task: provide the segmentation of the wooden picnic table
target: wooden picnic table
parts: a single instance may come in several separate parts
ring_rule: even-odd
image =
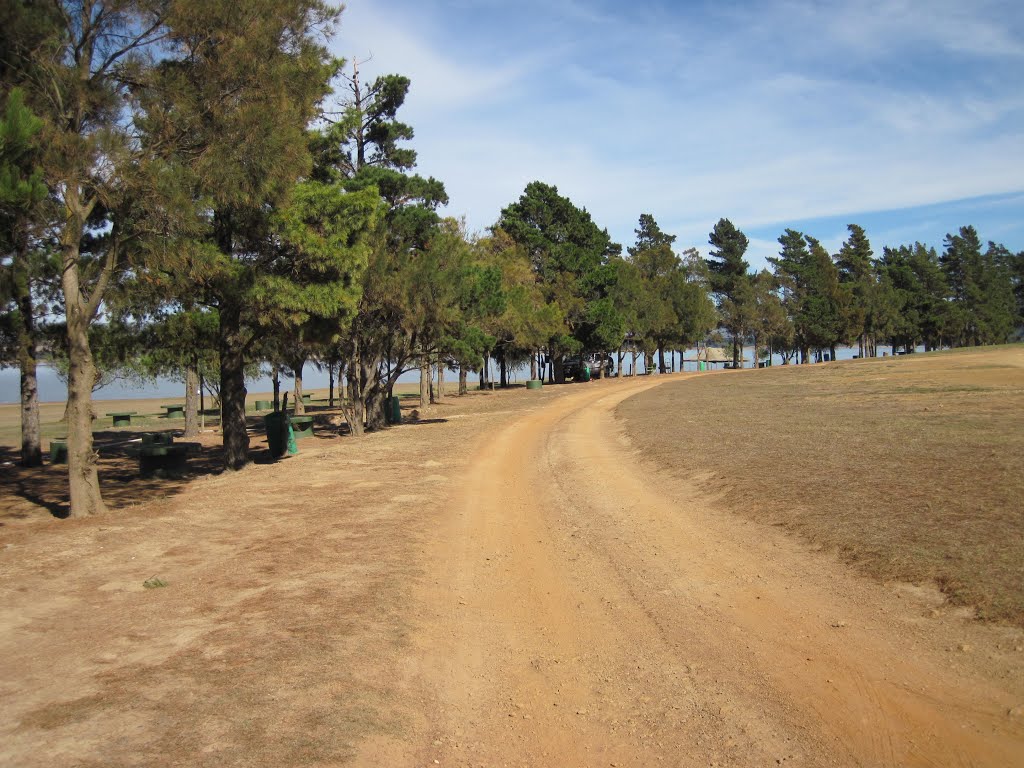
[[[313,436],[313,416],[299,415],[301,416],[289,416],[292,427],[294,436],[297,439],[309,437]]]
[[[131,412],[109,412],[105,415],[112,417],[114,427],[130,426],[132,416],[137,415],[137,412],[133,411]]]

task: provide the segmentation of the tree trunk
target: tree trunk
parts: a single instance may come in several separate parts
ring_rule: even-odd
[[[293,404],[293,412],[296,416],[305,414],[303,396],[303,370],[307,358],[304,353],[293,358],[289,364],[292,369],[294,377]]]
[[[329,399],[328,407],[333,409],[334,405],[335,381],[335,364],[333,360],[329,360],[328,363],[329,385],[329,394],[328,401]]]
[[[436,400],[439,401],[443,400],[444,394],[445,372],[445,361],[439,360],[437,368],[437,383]]]
[[[459,365],[459,378],[458,393],[460,396],[468,394],[468,372],[464,365]]]
[[[499,386],[503,389],[508,387],[508,368],[506,360],[506,354],[503,348],[499,356]]]
[[[364,411],[367,430],[372,431],[382,429],[387,425],[387,418],[385,405],[390,383],[388,387],[381,386],[379,375],[379,357],[369,361],[364,361],[362,365],[362,387],[364,403]]]
[[[281,410],[280,391],[280,367],[275,363],[272,368],[273,401],[274,412],[278,412]]]
[[[15,300],[20,314],[21,322],[17,330],[18,356],[20,376],[21,430],[21,464],[25,467],[42,466],[42,456],[38,396],[36,335],[34,309],[31,294],[32,285],[29,272],[27,234],[24,227],[16,224],[14,228],[18,246],[11,267]]]
[[[530,358],[531,363],[530,374],[530,379],[535,380],[539,377],[537,376],[538,370],[537,356],[535,353],[531,353]]]
[[[623,375],[622,370],[624,358],[625,353],[623,347],[620,346],[617,351],[617,362],[615,376],[617,378],[621,378]]]
[[[638,362],[639,353],[635,349],[632,353],[632,360],[631,365],[630,376],[635,376]]]
[[[427,408],[430,403],[430,397],[431,369],[430,363],[428,357],[422,357],[420,363],[420,408]]]
[[[224,467],[234,471],[242,468],[249,462],[249,438],[246,427],[245,401],[246,391],[244,376],[244,347],[241,328],[241,313],[239,307],[220,307],[219,339],[220,347],[220,383],[221,423],[224,451]]]
[[[557,354],[553,359],[553,372],[554,382],[557,384],[565,384],[564,361],[564,356],[561,354]]]
[[[360,364],[357,350],[350,363],[347,378],[348,398],[349,404],[343,407],[349,427],[350,434],[354,436],[363,436],[365,419],[363,393],[361,385]]]
[[[68,323],[69,356],[70,366],[68,381],[68,405],[67,410],[69,481],[71,516],[78,517],[101,513],[106,510],[100,491],[93,443],[91,394],[95,378],[95,370],[84,323]]]
[[[185,370],[185,424],[184,437],[189,438],[199,435],[198,410],[198,398],[199,378],[197,367],[193,364],[188,364]]]
[[[667,372],[665,358],[665,353],[663,344],[658,344],[659,368],[659,373],[664,374]]]
[[[72,222],[68,223],[61,243],[63,268],[61,281],[65,304],[69,367],[66,415],[68,434],[68,467],[70,506],[69,517],[83,517],[104,512],[106,508],[101,495],[93,445],[91,396],[96,374],[88,337],[88,329],[91,318],[88,305],[81,291],[78,265],[80,244],[85,216],[79,211],[77,196],[70,200]],[[75,194],[72,188],[68,193],[70,198]]]
[[[25,467],[37,467],[42,465],[42,456],[38,400],[38,388],[33,344],[33,358],[30,364],[22,359],[20,377],[21,403],[21,465]]]

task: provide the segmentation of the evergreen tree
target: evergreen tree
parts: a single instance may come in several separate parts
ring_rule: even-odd
[[[605,304],[598,312],[587,306],[608,296],[614,273],[608,266],[608,259],[620,252],[620,246],[612,242],[606,230],[599,229],[585,210],[578,208],[568,199],[559,195],[556,187],[535,181],[528,184],[519,200],[504,208],[496,228],[503,230],[528,253],[533,271],[548,303],[557,305],[564,320],[564,326],[547,340],[548,351],[553,361],[555,382],[564,382],[563,363],[566,355],[580,352],[588,344],[608,344],[608,325],[622,329],[621,320],[608,317],[613,305]]]
[[[991,242],[984,254],[976,231],[972,226],[961,227],[957,235],[947,234],[944,244],[945,249],[940,260],[951,293],[951,329],[955,344],[971,345],[1002,343],[1013,333],[1015,322],[1015,300],[1013,294],[1013,280],[1009,251]]]
[[[384,204],[383,221],[374,239],[369,264],[362,282],[362,295],[354,321],[340,341],[341,367],[350,391],[345,414],[353,434],[362,434],[364,426],[375,430],[385,423],[385,402],[398,378],[417,358],[426,385],[431,361],[439,353],[452,307],[443,303],[454,299],[445,275],[426,271],[426,265],[452,266],[452,242],[444,233],[436,209],[448,201],[442,182],[410,173],[416,163],[416,152],[403,144],[414,137],[413,129],[396,118],[410,87],[410,79],[394,74],[377,77],[368,87],[361,79],[356,62],[350,74],[344,74],[345,93],[333,122],[313,141],[314,177],[337,181],[350,190],[374,189]],[[435,236],[441,237],[436,250],[427,253]]]
[[[723,324],[733,339],[733,366],[739,368],[743,336],[748,332],[753,315],[752,310],[753,294],[748,273],[749,265],[743,258],[749,243],[747,237],[727,219],[720,219],[709,236],[709,242],[712,248],[706,261],[709,270],[711,291],[715,294],[718,306],[723,318]]]
[[[628,250],[632,263],[636,265],[643,285],[644,305],[639,311],[639,317],[643,318],[643,333],[640,338],[642,346],[658,352],[658,368],[661,373],[666,373],[665,354],[666,347],[672,344],[679,335],[679,318],[675,305],[683,303],[682,290],[685,280],[682,276],[680,259],[671,248],[677,237],[662,232],[654,218],[649,214],[642,214],[639,219],[635,245]]]
[[[870,243],[862,227],[855,224],[848,224],[849,237],[842,245],[836,257],[840,283],[844,291],[845,318],[844,341],[857,340],[859,357],[867,357],[873,346],[877,310],[877,277],[874,270],[874,260]]]
[[[147,140],[161,151],[179,198],[187,198],[194,216],[192,245],[164,251],[165,271],[192,278],[191,293],[203,304],[216,310],[219,322],[220,396],[226,468],[240,468],[248,462],[248,438],[245,419],[245,369],[265,326],[282,321],[298,324],[313,315],[328,316],[347,304],[353,274],[361,269],[360,236],[375,216],[375,194],[353,197],[333,186],[314,179],[295,185],[311,168],[306,127],[315,116],[339,63],[330,59],[318,36],[330,31],[338,13],[319,0],[217,2],[176,4],[168,19],[167,56],[145,100]]]
[[[87,2],[57,2],[48,8],[46,22],[34,16],[27,26],[40,31],[38,56],[19,58],[13,68],[25,83],[28,105],[43,122],[40,145],[44,148],[43,175],[58,210],[51,220],[60,260],[59,271],[65,318],[65,342],[69,360],[67,418],[70,516],[83,516],[103,511],[92,436],[92,388],[97,376],[90,341],[90,328],[100,313],[109,287],[116,282],[140,236],[153,224],[139,203],[156,193],[147,166],[147,147],[138,142],[131,95],[145,84],[154,46],[164,35],[163,4],[146,4],[129,0],[91,0]],[[43,4],[7,4],[3,13],[42,9]]]
[[[36,374],[38,338],[36,296],[46,264],[45,249],[40,247],[43,203],[47,200],[48,192],[39,163],[42,155],[37,141],[43,124],[26,106],[24,90],[16,87],[8,93],[3,114],[0,118],[0,306],[6,316],[5,329],[0,332],[11,339],[10,354],[0,357],[0,366],[10,360],[19,367],[21,415],[21,464],[27,467],[42,465],[37,378]]]

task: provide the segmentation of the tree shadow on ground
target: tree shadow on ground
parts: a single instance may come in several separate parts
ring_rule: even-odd
[[[224,473],[224,454],[219,433],[206,432],[195,438],[183,438],[184,424],[178,420],[173,426],[150,427],[104,428],[93,432],[102,495],[109,509],[118,509],[179,494],[196,478]],[[68,469],[66,463],[52,464],[48,453],[44,453],[44,466],[29,469],[20,465],[20,450],[0,445],[0,527],[20,521],[67,517],[69,513]],[[143,435],[158,432],[171,432],[175,443],[189,443],[193,445],[183,472],[175,476],[141,476],[138,455]],[[267,447],[263,414],[249,414],[246,419],[250,440],[250,461],[260,466],[277,462]],[[315,415],[315,432],[313,437],[299,440],[299,449],[314,442],[318,447],[349,433],[347,424],[330,420],[322,412]]]

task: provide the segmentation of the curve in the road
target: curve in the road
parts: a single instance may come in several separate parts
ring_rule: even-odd
[[[799,548],[786,546],[780,534],[716,512],[707,501],[642,464],[619,429],[613,410],[625,398],[675,377],[596,383],[536,410],[490,437],[466,475],[447,525],[438,531],[427,552],[437,572],[418,597],[426,608],[408,660],[420,704],[416,715],[422,743],[412,751],[426,763],[469,765],[765,765],[1007,766],[1024,764],[1024,727],[1005,713],[1014,703],[1011,694],[912,656],[869,606],[843,594],[842,580],[857,577],[820,573]]]

